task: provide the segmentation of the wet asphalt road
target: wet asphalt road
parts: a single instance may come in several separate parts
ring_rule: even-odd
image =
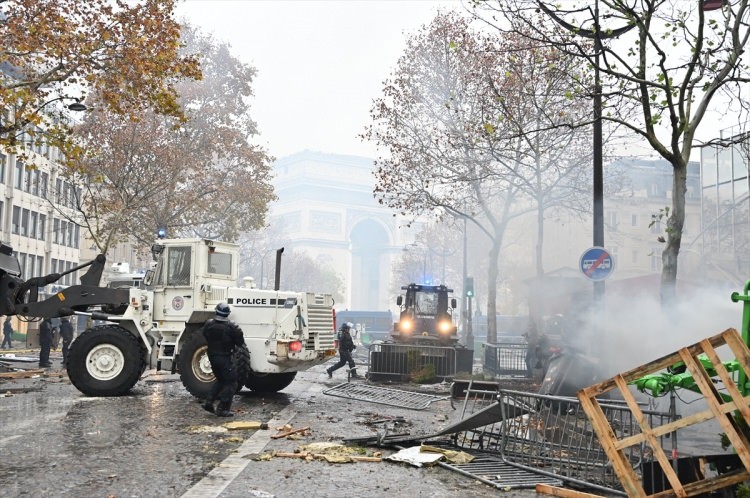
[[[378,432],[368,421],[385,417],[403,417],[406,421],[400,429],[414,435],[430,434],[458,420],[458,413],[446,399],[431,404],[423,411],[339,398],[323,394],[324,390],[346,381],[344,368],[336,372],[333,380],[328,380],[323,365],[299,374],[293,384],[279,394],[261,396],[244,389],[234,400],[235,420],[269,422],[269,430],[227,432],[221,426],[225,421],[202,410],[197,400],[183,388],[177,376],[149,372],[128,396],[113,398],[88,398],[71,386],[59,367],[60,361],[53,352],[54,367],[49,377],[0,381],[0,497],[78,496],[99,497],[294,497],[325,497],[339,495],[358,497],[402,496],[441,497],[537,496],[531,489],[504,492],[441,467],[417,468],[406,464],[383,461],[340,464],[276,457],[264,462],[256,457],[271,450],[292,452],[302,444],[318,442],[340,442],[344,438],[371,436]],[[284,423],[296,428],[310,427],[310,434],[297,439],[271,438]],[[384,457],[394,451],[368,448],[369,452],[382,451]]]

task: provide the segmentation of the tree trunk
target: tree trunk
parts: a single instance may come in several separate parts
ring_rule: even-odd
[[[667,234],[665,247],[662,253],[662,261],[663,265],[661,279],[661,304],[668,306],[674,304],[677,298],[676,293],[676,282],[678,267],[678,256],[682,238],[682,231],[684,226],[686,193],[687,164],[678,157],[673,164],[672,212],[668,218],[666,230]]]
[[[543,258],[544,228],[544,207],[542,203],[539,202],[537,212],[537,240],[535,249],[536,257],[536,275],[540,276],[544,275]]]
[[[498,258],[502,242],[502,237],[495,237],[491,248],[489,254],[487,289],[487,342],[493,344],[497,344],[497,321],[496,317],[497,313],[497,279],[499,272]]]

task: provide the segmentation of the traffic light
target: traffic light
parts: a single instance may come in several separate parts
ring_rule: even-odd
[[[466,296],[470,298],[474,297],[474,281],[473,277],[466,277],[465,280],[465,285],[464,285]]]

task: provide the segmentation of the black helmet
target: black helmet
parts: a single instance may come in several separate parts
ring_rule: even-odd
[[[353,329],[353,323],[349,322],[344,322],[340,327],[339,331],[349,331],[352,327]]]
[[[226,303],[222,302],[216,306],[215,311],[216,316],[214,317],[218,321],[227,321],[231,311],[230,307]]]

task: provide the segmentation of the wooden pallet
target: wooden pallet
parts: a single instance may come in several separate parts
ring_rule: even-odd
[[[35,376],[42,376],[46,373],[44,369],[35,369],[31,370],[25,370],[10,372],[6,372],[0,373],[0,378],[10,379],[29,378]]]
[[[726,345],[731,349],[745,373],[750,375],[750,351],[736,329],[730,329],[666,356],[579,391],[578,398],[615,470],[626,493],[631,497],[660,496],[688,497],[724,488],[750,479],[750,444],[733,417],[738,412],[750,427],[750,397],[743,397],[716,352],[716,348]],[[706,478],[685,484],[681,483],[659,441],[660,437],[692,425],[706,422],[713,419],[721,425],[744,467],[736,471],[716,477]],[[708,410],[690,415],[667,424],[652,429],[630,390],[628,383],[648,374],[659,372],[680,361],[684,362],[708,404]],[[634,470],[626,457],[624,449],[645,443],[650,447],[672,489],[648,496]],[[618,440],[596,398],[617,388],[640,426],[640,433]],[[707,355],[732,400],[727,403],[723,400],[711,379],[696,357],[703,353]]]

